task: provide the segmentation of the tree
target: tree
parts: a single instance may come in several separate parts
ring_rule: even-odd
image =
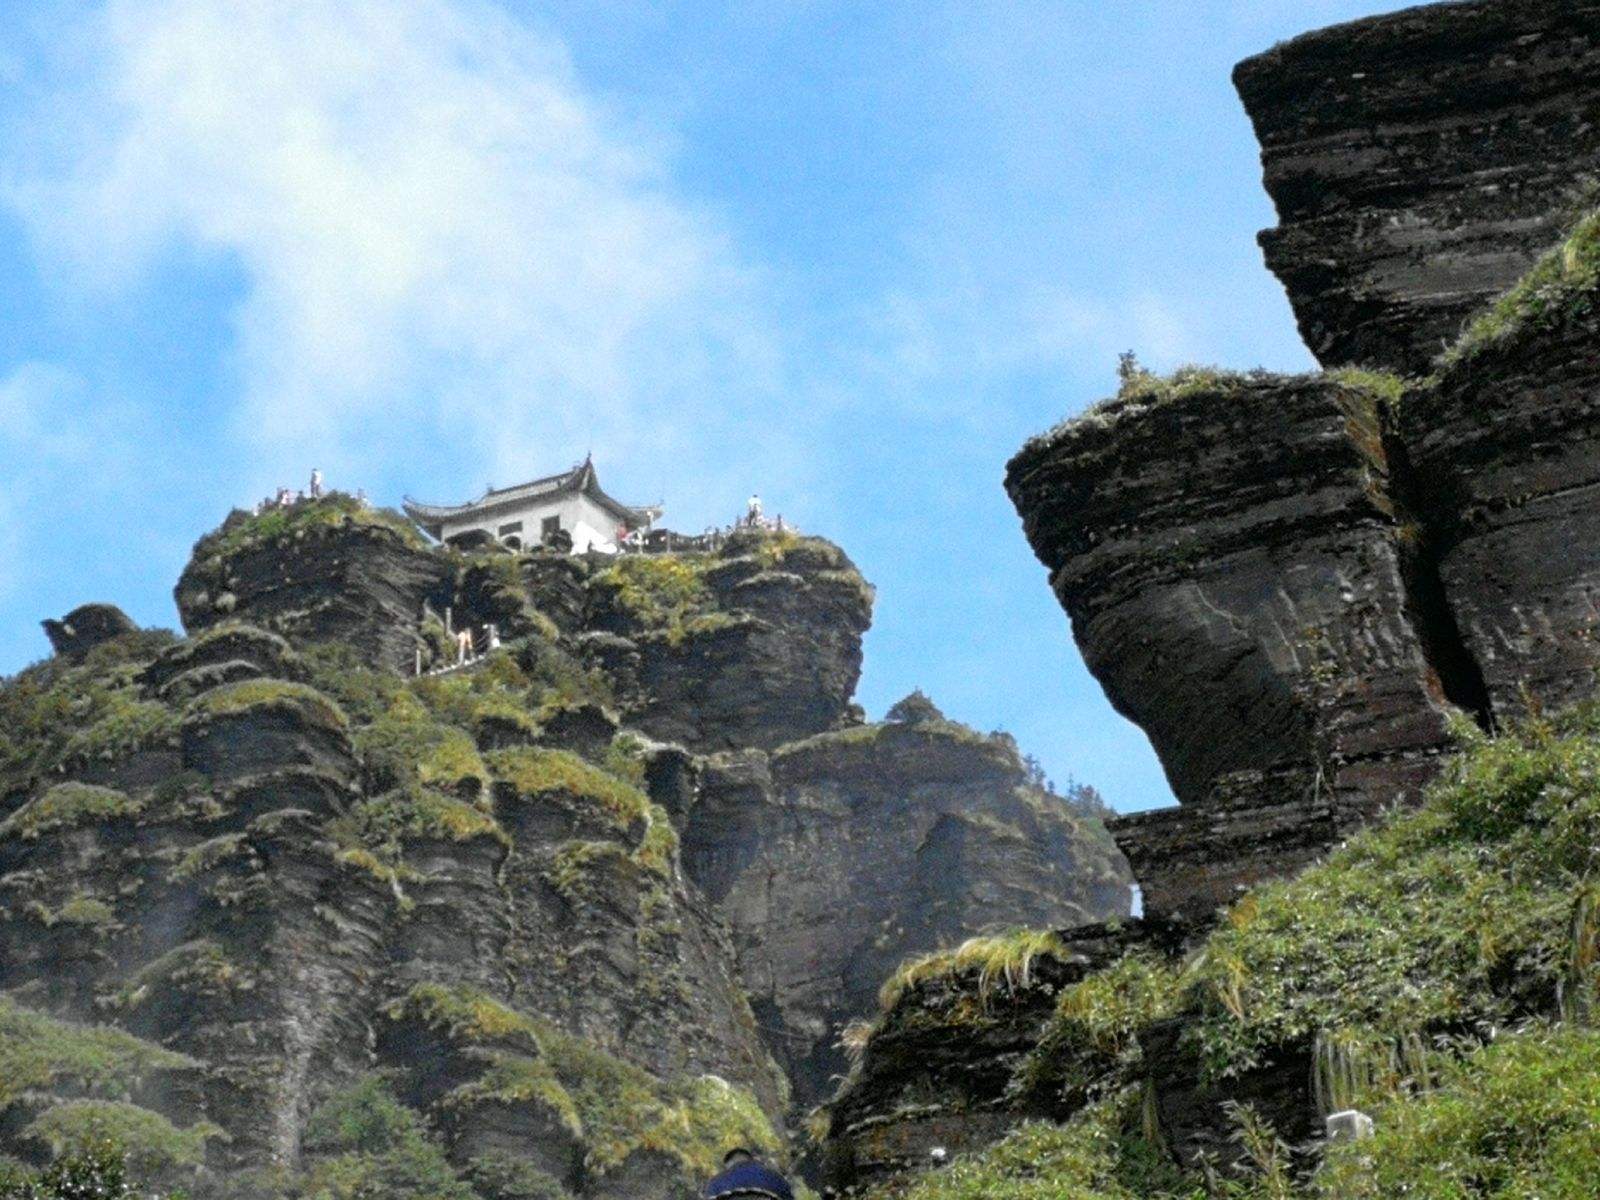
[[[916,689],[890,707],[886,714],[886,721],[913,725],[944,719],[944,714],[920,688]]]

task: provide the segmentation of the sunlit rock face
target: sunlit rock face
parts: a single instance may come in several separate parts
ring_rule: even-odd
[[[1131,818],[1118,827],[1151,911],[1207,913],[1242,886],[1296,869],[1381,805],[1415,797],[1445,739],[1446,697],[1407,592],[1408,565],[1390,492],[1377,398],[1364,384],[1328,377],[1216,376],[1132,391],[1026,446],[1010,465],[1007,484],[1090,668],[1119,709],[1148,732],[1183,808]]]
[[[1267,264],[1285,286],[1307,345],[1325,366],[1356,364],[1419,372],[1457,335],[1466,317],[1521,276],[1579,212],[1600,167],[1600,6],[1586,0],[1473,0],[1424,6],[1306,34],[1238,65],[1233,78],[1261,142],[1265,186],[1277,205],[1279,225],[1260,236]]]
[[[0,1092],[0,1152],[41,1163],[55,1146],[110,1123],[127,1134],[144,1176],[209,1199],[272,1200],[350,1183],[488,1200],[691,1196],[734,1143],[783,1159],[795,1090],[820,1099],[840,1024],[863,1011],[899,953],[926,950],[986,924],[1127,911],[1126,867],[1102,829],[1029,783],[1012,744],[956,726],[865,727],[851,704],[872,593],[840,549],[818,539],[752,532],[704,553],[634,559],[431,548],[392,514],[333,498],[231,519],[200,542],[176,592],[189,637],[138,629],[109,606],[85,606],[50,627],[57,655],[0,685],[0,1036],[29,1066],[19,1089]],[[458,666],[452,633],[494,625],[500,646]],[[390,1143],[350,1143],[350,1129],[381,1129]],[[760,785],[739,794],[740,762]],[[762,891],[753,864],[782,885]]]

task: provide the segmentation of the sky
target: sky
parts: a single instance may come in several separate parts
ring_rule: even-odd
[[[1084,665],[1000,482],[1020,443],[1113,391],[1119,351],[1161,370],[1189,361],[1296,371],[1313,365],[1253,239],[1274,221],[1250,127],[1228,79],[1234,62],[1304,30],[1404,6],[1351,0],[328,0],[0,0],[0,675],[49,653],[38,621],[94,599],[115,602],[141,623],[177,626],[171,591],[196,539],[240,506],[321,468],[330,484],[396,505],[403,495],[447,503],[568,467],[592,451],[606,489],[626,502],[665,502],[667,525],[692,532],[731,520],[754,490],[770,512],[842,544],[879,590],[859,698],[873,717],[915,686],[969,725],[1010,731],[1057,782],[1090,782],[1122,812],[1173,802],[1148,740],[1112,710]]]

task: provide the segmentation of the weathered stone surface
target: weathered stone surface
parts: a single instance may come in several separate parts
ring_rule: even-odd
[[[875,1011],[877,988],[902,960],[1000,924],[1060,925],[1127,914],[1130,902],[1128,875],[1120,856],[1057,798],[1030,788],[1013,745],[948,722],[867,726],[813,737],[769,755],[756,751],[714,756],[703,761],[700,797],[684,829],[684,869],[720,908],[733,929],[741,970],[774,1053],[785,1065],[802,1104],[824,1099],[848,1064],[837,1040],[846,1023]]]
[[[1415,494],[1439,562],[1439,573],[1466,647],[1482,673],[1493,709],[1499,717],[1520,717],[1531,703],[1552,710],[1594,696],[1600,656],[1600,349],[1600,315],[1591,292],[1568,297],[1563,304],[1570,316],[1484,347],[1444,368],[1436,384],[1411,390],[1400,408],[1400,427],[1415,474]]]
[[[1306,34],[1238,65],[1234,78],[1262,145],[1265,184],[1278,209],[1280,225],[1260,237],[1268,265],[1288,290],[1305,341],[1324,365],[1365,364],[1418,372],[1456,335],[1466,317],[1520,276],[1571,220],[1576,194],[1600,166],[1600,6],[1586,0],[1473,0],[1467,3],[1432,4]]]
[[[829,1186],[850,1190],[886,1177],[930,1169],[935,1147],[949,1158],[985,1148],[1027,1119],[1064,1118],[1068,1113],[1017,1096],[1014,1085],[1025,1059],[1038,1049],[1062,990],[1138,947],[1174,951],[1177,931],[1159,923],[1131,920],[1061,930],[1058,949],[1042,953],[1029,964],[1025,979],[985,979],[979,969],[938,972],[912,983],[881,1017],[839,1093],[828,1106],[829,1126],[822,1173]]]
[[[308,523],[287,532],[252,534],[249,515],[238,511],[218,532],[200,541],[174,592],[184,627],[195,634],[229,618],[245,621],[306,644],[339,644],[354,651],[359,661],[411,673],[418,648],[424,645],[420,630],[425,603],[442,612],[450,601],[455,569],[443,555],[429,550],[388,525],[357,520]]]
[[[98,644],[137,629],[135,623],[114,605],[95,603],[80,606],[59,620],[47,619],[41,623],[56,653],[69,656],[81,656]]]
[[[845,724],[862,663],[861,639],[871,620],[872,591],[840,548],[820,539],[751,533],[733,536],[713,553],[632,557],[595,576],[591,584],[591,628],[613,636],[587,639],[584,646],[613,681],[625,721],[654,737],[703,752],[755,747],[768,749]]]
[[[1010,464],[1006,485],[1073,627],[1086,661],[1116,707],[1148,732],[1181,804],[1216,808],[1211,816],[1158,817],[1121,826],[1130,858],[1149,865],[1164,861],[1172,839],[1210,828],[1222,841],[1196,849],[1170,879],[1141,874],[1153,912],[1166,905],[1200,914],[1239,885],[1304,863],[1311,835],[1289,835],[1276,868],[1247,832],[1256,821],[1291,827],[1298,804],[1309,827],[1332,800],[1331,833],[1377,806],[1414,796],[1445,736],[1445,688],[1415,630],[1373,394],[1332,377],[1220,376],[1132,391],[1025,447]],[[1256,818],[1244,814],[1256,802],[1275,811]],[[1156,842],[1146,850],[1133,843],[1147,834]],[[1239,796],[1254,784],[1258,800]]]

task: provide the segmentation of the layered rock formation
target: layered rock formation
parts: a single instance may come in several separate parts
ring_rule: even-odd
[[[1593,689],[1593,571],[1582,548],[1589,509],[1595,231],[1592,219],[1474,325],[1428,378],[1413,381],[1349,370],[1298,379],[1187,370],[1167,382],[1134,372],[1117,398],[1028,445],[1012,462],[1006,483],[1091,667],[1116,705],[1148,731],[1183,807],[1122,820],[1116,833],[1141,879],[1150,910],[1202,917],[1253,881],[1295,871],[1382,807],[1413,802],[1445,743],[1450,709],[1486,726],[1536,705],[1567,705]],[[1266,178],[1285,225],[1263,241],[1294,302],[1309,344],[1325,362],[1374,361],[1411,369],[1427,363],[1487,297],[1516,281],[1571,223],[1575,185],[1595,163],[1600,10],[1584,2],[1437,5],[1308,35],[1241,65],[1235,76],[1262,138]]]
[[[1522,275],[1570,222],[1600,170],[1600,6],[1586,0],[1472,0],[1466,3],[1434,4],[1307,34],[1239,65],[1233,77],[1261,141],[1265,184],[1278,209],[1280,225],[1260,237],[1268,264],[1287,289],[1307,345],[1326,367],[1354,363],[1420,372],[1458,334],[1467,316]]]
[[[1127,915],[1130,897],[1128,869],[1109,840],[1051,796],[1031,786],[1011,742],[940,719],[859,726],[787,745],[771,755],[755,750],[713,756],[704,762],[699,797],[684,828],[684,868],[724,914],[732,929],[752,1003],[803,1104],[825,1100],[849,1065],[839,1039],[847,1023],[875,1011],[878,987],[903,959],[994,926],[999,913],[1010,923],[1049,926]]]
[[[1149,732],[1183,808],[1140,817],[1121,834],[1151,910],[1206,912],[1244,885],[1300,866],[1379,804],[1413,797],[1445,735],[1445,684],[1415,626],[1377,411],[1382,398],[1363,380],[1193,373],[1173,383],[1137,379],[1120,397],[1027,446],[1010,465],[1007,487],[1072,623],[1086,662],[1118,709]]]
[[[839,1025],[868,1007],[874,970],[990,923],[1126,912],[1126,872],[1109,843],[1052,796],[1026,788],[1013,748],[951,725],[915,733],[853,725],[849,704],[872,593],[838,549],[816,539],[750,536],[707,553],[625,561],[430,549],[389,516],[338,498],[231,520],[201,543],[176,592],[190,637],[135,630],[86,607],[53,626],[62,653],[0,686],[0,990],[0,1034],[29,1067],[20,1085],[0,1084],[0,1150],[35,1160],[111,1128],[150,1178],[184,1181],[200,1196],[276,1197],[358,1177],[383,1190],[401,1176],[452,1198],[688,1196],[729,1143],[757,1144],[777,1156],[791,1089],[773,1045],[811,1098]],[[447,659],[446,616],[459,628],[496,624],[505,646],[464,668],[406,678]],[[739,800],[728,789],[737,762],[749,762],[766,789]],[[784,1012],[772,992],[794,983],[804,998]]]

